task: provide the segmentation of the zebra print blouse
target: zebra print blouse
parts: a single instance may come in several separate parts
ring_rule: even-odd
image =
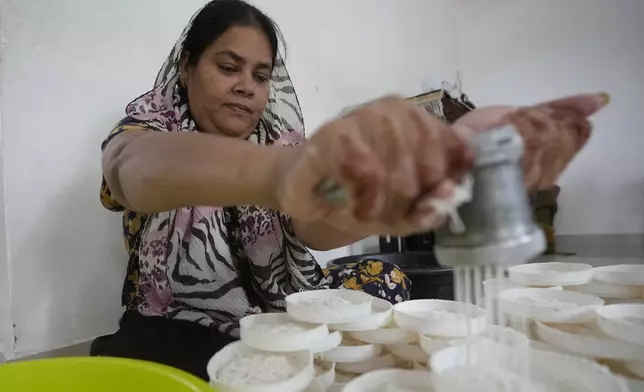
[[[293,292],[328,287],[327,280],[311,254],[295,237],[289,217],[279,212],[254,206],[240,206],[229,208],[198,206],[151,214],[142,214],[124,209],[111,195],[108,185],[103,178],[101,193],[102,204],[108,209],[123,212],[123,229],[129,256],[128,270],[123,293],[123,305],[144,314],[186,320],[217,328],[222,332],[234,336],[238,336],[238,320],[246,314],[284,309],[284,297]],[[188,109],[187,95],[179,82],[180,57],[185,37],[192,23],[191,19],[157,76],[153,89],[130,103],[126,110],[127,117],[118,124],[103,144],[103,148],[118,134],[134,129],[164,132],[198,132],[198,128]],[[304,126],[299,103],[283,60],[278,53],[271,78],[269,99],[258,125],[247,141],[254,143],[293,145],[304,139]]]

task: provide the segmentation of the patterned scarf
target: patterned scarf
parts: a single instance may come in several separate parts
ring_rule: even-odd
[[[301,244],[295,236],[288,216],[269,209],[252,206],[240,206],[228,208],[196,206],[150,215],[142,232],[139,250],[140,276],[137,302],[139,312],[145,315],[158,315],[197,322],[218,328],[221,332],[234,336],[238,335],[238,320],[245,315],[262,311],[284,311],[284,297],[290,293],[327,287],[327,283],[320,268],[306,247]],[[148,128],[165,132],[198,132],[198,127],[188,110],[187,95],[179,81],[179,66],[183,43],[193,21],[193,16],[157,76],[154,89],[130,103],[126,110],[128,116],[143,122]],[[248,140],[253,143],[264,144],[296,145],[304,139],[303,120],[295,91],[281,56],[278,53],[271,79],[270,97],[258,125]]]

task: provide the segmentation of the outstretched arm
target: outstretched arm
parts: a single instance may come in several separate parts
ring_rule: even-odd
[[[102,158],[103,174],[113,197],[123,206],[137,212],[156,212],[198,205],[226,206],[239,205],[259,205],[277,209],[278,203],[273,191],[279,157],[289,152],[283,147],[270,147],[260,146],[241,140],[200,133],[163,133],[141,129],[129,129],[117,135],[106,145]]]

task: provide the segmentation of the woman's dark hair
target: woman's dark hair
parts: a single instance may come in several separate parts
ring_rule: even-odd
[[[197,64],[203,52],[225,32],[231,27],[240,26],[249,26],[261,28],[266,35],[271,45],[273,66],[277,57],[279,42],[284,42],[282,34],[274,21],[258,9],[242,0],[213,0],[205,6],[195,18],[184,42],[182,56],[187,56],[187,65],[192,66]]]

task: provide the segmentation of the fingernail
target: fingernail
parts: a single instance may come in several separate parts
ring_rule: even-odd
[[[605,106],[609,104],[611,99],[610,95],[608,93],[604,92],[598,94],[601,98],[603,101],[603,105]]]

